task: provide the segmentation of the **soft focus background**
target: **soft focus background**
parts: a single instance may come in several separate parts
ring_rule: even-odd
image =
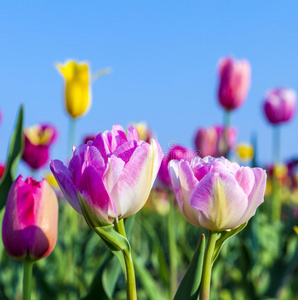
[[[59,138],[52,148],[52,157],[64,160],[68,156],[67,146],[68,117],[63,107],[63,80],[55,68],[55,63],[64,61],[69,58],[89,61],[93,72],[105,67],[114,69],[111,75],[100,78],[93,84],[93,105],[87,116],[77,122],[76,143],[80,143],[85,134],[111,129],[112,124],[118,123],[125,127],[132,122],[146,121],[155,133],[165,152],[173,140],[192,148],[196,128],[203,126],[209,127],[223,122],[223,112],[216,100],[217,79],[217,62],[220,57],[232,54],[238,59],[247,58],[252,65],[252,85],[245,104],[232,114],[232,124],[238,128],[238,142],[249,141],[253,131],[258,133],[258,157],[261,164],[271,163],[271,143],[272,131],[263,116],[262,105],[264,93],[270,88],[278,86],[289,86],[298,91],[298,47],[297,36],[298,28],[298,1],[261,1],[191,1],[153,1],[76,1],[43,2],[38,1],[0,2],[0,20],[1,60],[0,77],[1,99],[0,106],[3,116],[0,132],[1,139],[0,160],[4,161],[17,110],[21,103],[25,104],[25,127],[44,122],[56,125],[59,131]],[[298,117],[282,127],[282,160],[293,157],[298,150]],[[20,170],[23,174],[27,169],[22,162]]]

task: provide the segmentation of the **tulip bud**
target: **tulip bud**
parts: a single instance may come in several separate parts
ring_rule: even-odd
[[[282,88],[278,88],[280,89],[276,89],[268,91],[265,97],[264,106],[264,112],[267,119],[271,124],[278,124],[282,123],[287,122],[292,119],[294,115],[296,107],[296,94],[294,90],[290,89]]]
[[[24,150],[22,158],[32,169],[38,169],[44,167],[48,163],[50,155],[49,149],[51,144],[55,141],[57,137],[57,133],[56,129],[52,126],[46,125],[37,125],[30,127],[24,131],[25,141],[24,146]]]
[[[203,159],[199,157],[195,157],[189,162],[182,160],[172,160],[169,164],[169,170],[171,177],[172,186],[182,213],[187,220],[194,225],[205,228],[212,231],[222,231],[236,228],[245,223],[255,214],[257,208],[264,200],[264,196],[266,184],[266,172],[260,168],[241,167],[236,163],[232,163],[224,158],[218,158],[206,157]]]
[[[57,69],[59,70],[65,81],[65,106],[66,110],[71,117],[75,119],[87,113],[91,105],[91,80],[90,69],[88,63],[84,62],[79,63],[70,60],[66,61],[64,65],[60,64],[61,63],[57,64]]]
[[[225,109],[229,111],[238,108],[244,101],[247,95],[250,85],[251,70],[249,62],[245,60],[237,61],[233,59],[228,57],[220,60],[219,65],[219,79],[218,98],[221,106]]]
[[[171,148],[167,155],[164,158],[161,164],[158,175],[158,178],[161,182],[163,184],[170,187],[171,186],[171,182],[170,175],[168,169],[168,164],[172,159],[176,159],[178,160],[183,159],[187,161],[189,161],[194,157],[196,156],[196,153],[191,150],[179,145],[175,145],[175,146]]]
[[[4,246],[8,254],[14,258],[20,260],[25,260],[36,261],[49,255],[52,251],[56,243],[57,237],[58,215],[58,202],[54,191],[44,179],[39,182],[30,177],[23,181],[21,174],[12,185],[8,197],[2,227],[2,237]]]

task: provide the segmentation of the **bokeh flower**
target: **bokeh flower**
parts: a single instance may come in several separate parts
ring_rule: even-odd
[[[251,70],[249,62],[246,60],[235,60],[230,57],[220,59],[219,64],[219,78],[218,97],[220,105],[225,109],[229,111],[238,108],[244,101],[247,95],[250,86],[251,74]]]
[[[238,157],[241,161],[250,161],[253,159],[254,155],[254,149],[252,145],[247,143],[240,143],[235,147],[235,151]]]
[[[126,135],[122,127],[118,125],[114,125],[112,131],[106,131],[97,135],[93,142],[91,140],[86,144],[81,145],[75,149],[68,168],[59,160],[53,160],[50,164],[51,169],[59,185],[67,200],[77,212],[82,213],[81,206],[88,206],[89,210],[93,212],[93,217],[103,223],[112,223],[117,219],[127,218],[140,210],[147,200],[151,189],[157,175],[163,156],[162,151],[157,141],[152,139],[150,144],[140,140],[136,128],[130,126]],[[78,191],[83,197],[78,198]]]
[[[50,147],[55,141],[57,137],[57,131],[53,126],[41,124],[43,125],[37,125],[27,128],[24,132],[25,139],[24,146],[24,150],[22,158],[32,169],[38,169],[44,167],[48,163],[50,155]]]
[[[264,200],[264,195],[266,184],[266,173],[263,169],[259,168],[240,167],[237,163],[232,163],[223,157],[219,158],[205,157],[206,158],[195,157],[189,162],[182,160],[172,160],[169,164],[169,168],[172,186],[180,208],[182,213],[187,220],[194,225],[208,229],[212,231],[219,231],[233,229],[248,221],[255,213],[257,208]]]
[[[71,117],[75,119],[87,113],[91,105],[92,98],[91,93],[91,80],[90,69],[88,63],[84,62],[79,62],[68,60],[64,64],[58,63],[56,68],[59,70],[65,81],[65,106],[66,110]]]
[[[279,88],[268,91],[265,97],[264,106],[264,112],[267,119],[270,123],[275,125],[278,124],[290,121],[293,117],[296,109],[296,94],[293,89],[285,88]]]
[[[45,179],[39,182],[30,177],[23,181],[21,174],[12,185],[8,197],[2,225],[2,237],[4,246],[8,254],[14,258],[20,260],[26,260],[35,261],[49,255],[55,246],[57,238],[58,214],[58,202],[54,191],[46,181]]]
[[[182,159],[189,161],[194,157],[197,156],[195,152],[190,149],[184,147],[180,145],[176,145],[171,148],[170,149],[168,153],[164,158],[161,164],[160,169],[158,173],[158,178],[162,184],[166,186],[166,187],[170,187],[171,185],[171,180],[168,168],[168,163],[173,159],[179,160]]]

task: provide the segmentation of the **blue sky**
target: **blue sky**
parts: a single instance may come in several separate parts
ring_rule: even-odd
[[[231,54],[238,58],[248,58],[252,68],[252,85],[245,104],[232,114],[232,123],[239,131],[238,141],[249,141],[251,133],[255,131],[258,135],[258,155],[262,163],[270,163],[272,131],[263,116],[262,107],[263,95],[271,87],[288,86],[298,91],[298,1],[128,1],[36,1],[0,2],[0,15],[1,64],[0,73],[0,106],[3,116],[0,132],[1,139],[0,160],[5,160],[9,140],[18,107],[22,102],[25,106],[25,126],[46,122],[58,126],[59,138],[52,150],[52,157],[65,160],[67,156],[68,117],[64,110],[63,95],[63,80],[54,67],[55,62],[63,62],[69,58],[89,61],[93,72],[104,67],[113,67],[113,73],[98,80],[93,86],[93,104],[88,114],[77,122],[76,142],[80,142],[85,134],[104,131],[117,123],[125,127],[130,122],[146,121],[153,130],[165,151],[172,140],[192,148],[195,129],[222,123],[223,113],[217,102],[216,94],[217,84],[217,63],[219,58]],[[298,116],[293,121],[282,128],[282,159],[290,158],[298,153]]]

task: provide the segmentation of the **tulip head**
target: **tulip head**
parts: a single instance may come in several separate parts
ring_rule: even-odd
[[[236,228],[242,224],[247,222],[255,213],[257,208],[264,200],[264,195],[266,184],[266,172],[260,168],[241,167],[236,163],[232,163],[223,157],[219,158],[205,157],[206,158],[195,157],[189,162],[182,160],[172,160],[169,164],[169,168],[172,186],[180,208],[185,218],[194,225],[205,228],[212,231],[221,231]]]
[[[140,140],[136,129],[132,126],[130,126],[126,135],[122,127],[118,125],[114,125],[112,131],[106,131],[97,135],[94,141],[90,141],[86,144],[81,145],[74,150],[73,155],[68,168],[59,160],[53,160],[50,164],[51,170],[67,200],[78,213],[87,212],[90,217],[98,219],[102,223],[112,223],[119,218],[126,218],[138,212],[143,206],[147,200],[152,186],[157,175],[163,156],[162,151],[157,141],[152,139],[150,144]]]
[[[65,62],[65,64],[57,64],[57,69],[59,70],[65,81],[65,107],[68,114],[74,119],[79,117],[87,113],[91,105],[91,80],[90,69],[88,63],[84,62],[78,63],[70,60]]]
[[[37,125],[30,127],[24,131],[25,140],[24,145],[24,150],[22,158],[32,169],[38,169],[44,167],[48,163],[50,155],[49,151],[50,147],[55,141],[57,137],[57,133],[56,129],[52,126],[46,125]]]
[[[296,94],[294,90],[285,88],[281,88],[268,91],[265,97],[264,106],[264,112],[267,119],[270,123],[274,125],[287,122],[291,120],[294,115],[296,107]]]
[[[254,150],[253,146],[247,143],[239,143],[235,148],[238,158],[242,161],[251,161],[253,159],[254,155]]]
[[[250,86],[251,72],[250,63],[246,60],[241,60],[237,61],[232,58],[229,57],[219,60],[219,80],[218,97],[220,105],[225,109],[229,111],[238,108],[244,101],[247,95]]]
[[[4,174],[5,170],[5,166],[7,166],[3,163],[0,163],[0,180]]]
[[[57,237],[58,215],[58,203],[56,195],[54,191],[44,179],[39,182],[29,177],[23,182],[21,174],[12,185],[8,196],[3,220],[2,231],[2,237],[4,246],[8,254],[14,258],[20,260],[28,260],[35,261],[49,255],[52,251],[56,243]]]
[[[194,141],[196,150],[199,156],[203,157],[207,156],[220,157],[226,154],[224,150],[226,148],[225,145],[224,126],[215,126],[210,128],[201,128],[197,130]],[[227,142],[229,152],[234,147],[236,140],[237,136],[237,132],[235,128],[229,126],[227,134]]]
[[[171,181],[169,172],[168,167],[169,162],[174,159],[178,160],[183,159],[187,161],[189,161],[194,157],[196,156],[196,153],[190,149],[184,147],[179,145],[175,145],[170,149],[168,153],[164,158],[161,164],[160,170],[159,170],[158,174],[158,178],[163,185],[167,187],[171,187]]]

